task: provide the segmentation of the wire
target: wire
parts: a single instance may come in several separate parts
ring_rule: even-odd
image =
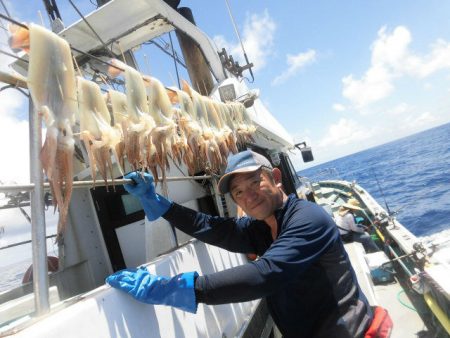
[[[108,66],[119,70],[123,72],[126,70],[102,59],[93,55],[78,49],[70,45],[71,50],[88,57],[99,62]],[[15,24],[28,30],[30,30],[28,26],[19,22],[0,13],[0,18],[2,18]],[[24,59],[18,57],[12,54],[8,55],[11,56],[21,60],[28,63],[28,61]],[[173,91],[173,89],[165,87],[166,91],[167,90]],[[0,53],[6,53],[8,52],[2,51],[0,49]]]
[[[11,16],[6,6],[5,5],[3,0],[0,0],[1,3],[4,9],[6,14],[7,14],[8,17],[12,17]]]
[[[16,55],[5,51],[0,49],[0,54],[3,54],[17,59],[18,60],[22,61],[26,63],[29,63],[29,61],[20,57]]]
[[[175,53],[172,40],[171,33],[169,32],[170,45],[171,45],[172,52],[174,63],[174,65],[175,69],[177,78],[178,88],[181,88],[181,85],[179,75],[178,68],[175,56]]]
[[[29,94],[28,94],[22,89],[14,85],[8,85],[4,86],[0,88],[0,92],[4,91],[2,90],[11,89],[15,89],[22,93],[24,95],[28,98],[29,98]]]
[[[183,61],[184,60],[181,60],[177,54],[173,55],[169,52],[162,46],[157,42],[155,41],[151,41],[143,43],[145,45],[149,45],[153,44],[166,54],[170,56],[176,60],[177,62],[178,63],[186,69],[187,69],[187,67]],[[165,45],[165,42],[164,43]]]
[[[106,45],[104,41],[102,39],[97,33],[93,27],[92,27],[84,16],[79,10],[73,2],[72,0],[68,0],[75,10],[90,29],[101,43],[106,51],[113,57],[115,57],[115,56],[112,52]]]

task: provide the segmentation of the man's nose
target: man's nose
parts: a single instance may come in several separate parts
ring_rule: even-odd
[[[245,190],[244,195],[246,201],[251,201],[255,199],[257,195],[257,192],[253,189],[250,188]]]

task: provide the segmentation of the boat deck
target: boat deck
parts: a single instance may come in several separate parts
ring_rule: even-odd
[[[375,293],[379,301],[379,305],[387,309],[393,321],[394,326],[391,338],[422,337],[426,337],[427,328],[418,314],[409,300],[400,284],[398,282],[388,285],[375,285]]]
[[[370,271],[364,257],[365,253],[361,243],[354,243],[345,244],[345,248],[349,256],[351,262],[354,269],[360,286],[369,301],[370,305],[374,306],[378,305],[383,307],[388,310],[394,324],[391,338],[427,337],[426,333],[427,329],[421,318],[415,310],[404,291],[400,283],[396,282],[384,285],[374,285],[370,276]]]

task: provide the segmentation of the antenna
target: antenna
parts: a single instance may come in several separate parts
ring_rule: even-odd
[[[225,1],[230,18],[237,37],[240,43],[244,56],[246,63],[247,64],[243,67],[239,67],[239,66],[236,62],[236,67],[237,67],[240,74],[237,75],[242,75],[242,71],[246,69],[249,69],[250,74],[252,78],[252,83],[254,80],[254,76],[252,70],[253,64],[249,62],[245,49],[234,19],[228,0],[225,0]],[[231,63],[233,63],[232,60],[231,58]],[[225,51],[225,55],[226,57],[226,53]],[[222,53],[224,52],[223,50]]]

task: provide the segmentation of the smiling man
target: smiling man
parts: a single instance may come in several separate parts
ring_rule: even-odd
[[[134,173],[127,175],[136,181],[137,185],[125,185],[126,190],[139,197],[148,218],[152,220],[162,216],[174,226],[204,242],[235,252],[255,253],[260,257],[255,261],[210,275],[200,276],[195,272],[181,274],[172,278],[150,275],[146,269],[131,269],[120,271],[106,279],[109,284],[130,294],[137,299],[146,303],[171,305],[195,313],[198,303],[217,304],[241,302],[262,298],[266,298],[271,315],[284,337],[363,337],[372,319],[372,313],[366,299],[359,288],[336,226],[325,210],[315,204],[284,193],[281,183],[282,174],[264,156],[249,150],[230,156],[225,173],[220,180],[218,186],[221,194],[230,193],[233,199],[243,210],[247,216],[239,218],[226,218],[208,215],[178,205],[155,193],[150,174],[146,180]]]

